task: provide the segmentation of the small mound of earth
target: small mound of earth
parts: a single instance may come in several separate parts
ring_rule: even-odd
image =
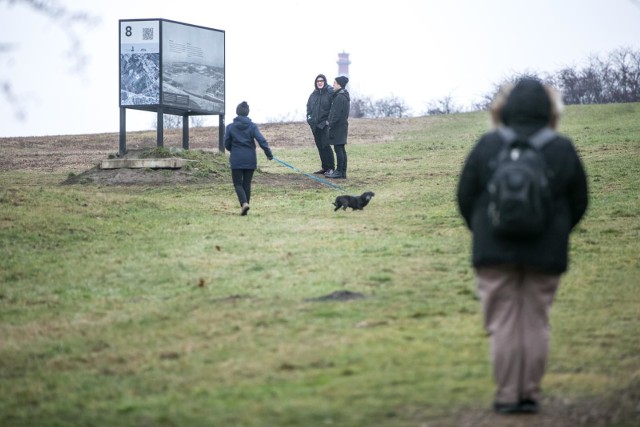
[[[99,163],[94,167],[79,174],[71,174],[63,183],[68,185],[77,184],[122,185],[168,185],[200,183],[221,180],[224,175],[224,169],[218,165],[216,169],[201,170],[197,167],[165,168],[130,168],[126,167],[102,169]],[[153,150],[145,149],[141,150],[130,150],[123,156],[117,158],[130,160],[139,159],[154,160],[156,156],[152,156]],[[211,162],[215,162],[215,153],[206,153]],[[160,158],[172,157],[168,152],[163,154]]]
[[[329,294],[322,296],[314,298],[306,299],[306,301],[343,301],[357,299],[366,298],[363,294],[346,290],[342,290],[338,291],[335,291]]]
[[[169,168],[126,168],[102,169],[99,164],[90,169],[78,174],[72,174],[61,184],[66,185],[84,185],[88,184],[114,186],[123,185],[165,186],[216,183],[231,183],[230,171],[225,160],[222,165],[219,160],[215,160],[216,154],[204,152],[205,156],[210,155],[213,160],[203,168],[199,168],[197,162],[195,167]],[[269,173],[258,169],[254,177],[254,183],[272,186],[302,189],[326,187],[322,183],[299,173]],[[121,159],[151,159],[148,155],[149,150],[131,150]]]
[[[209,172],[205,176],[193,170],[179,169],[102,169],[96,167],[76,175],[69,176],[62,184],[67,185],[84,184],[124,186],[133,185],[160,186],[217,183],[231,183],[231,173]],[[300,189],[328,188],[326,185],[299,174],[289,173],[280,173],[276,174],[258,171],[254,176],[254,184]]]

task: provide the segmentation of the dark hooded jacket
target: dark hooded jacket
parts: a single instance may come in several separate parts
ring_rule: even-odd
[[[551,176],[550,183],[554,201],[554,213],[547,228],[540,236],[526,240],[511,240],[497,236],[492,232],[487,213],[489,198],[486,188],[492,173],[490,163],[499,153],[503,141],[495,130],[483,135],[471,151],[463,167],[458,183],[457,200],[461,214],[472,233],[472,263],[474,267],[493,266],[508,264],[519,265],[537,269],[550,274],[559,274],[565,272],[568,266],[569,234],[582,218],[588,206],[588,191],[585,170],[572,142],[567,138],[559,135],[545,146],[542,152]],[[551,114],[550,99],[540,82],[524,79],[517,84],[508,97],[502,112],[502,121],[522,135],[529,136],[549,124]]]
[[[309,97],[307,104],[307,122],[311,127],[313,131],[316,127],[323,129],[326,125],[332,101],[333,87],[327,83],[326,75],[320,74],[314,79],[314,90]],[[319,78],[324,79],[325,83],[324,87],[320,90],[317,86],[316,81]]]
[[[253,123],[249,117],[243,116],[237,116],[226,128],[224,139],[224,146],[230,153],[230,165],[231,169],[251,169],[255,170],[257,167],[257,161],[255,140],[257,141],[269,160],[273,158],[271,150],[266,140],[259,130],[256,124]]]
[[[342,88],[333,92],[332,98],[332,104],[328,119],[329,125],[329,143],[332,145],[342,145],[347,144],[348,128],[349,124],[348,121],[350,110],[350,96],[348,91]]]

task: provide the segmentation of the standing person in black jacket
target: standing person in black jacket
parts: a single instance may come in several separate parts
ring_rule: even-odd
[[[572,143],[568,138],[558,135],[541,149],[549,172],[553,202],[553,213],[544,231],[539,236],[516,240],[493,234],[487,213],[489,198],[486,188],[492,172],[491,164],[504,143],[496,130],[483,135],[473,148],[465,162],[458,182],[457,197],[459,209],[472,235],[472,263],[475,270],[476,284],[482,307],[484,326],[490,337],[493,374],[496,385],[494,410],[499,413],[537,413],[541,389],[540,384],[545,371],[549,345],[549,312],[562,274],[568,269],[569,234],[582,218],[588,206],[588,192],[586,176],[582,163]],[[513,86],[499,93],[492,107],[492,116],[496,125],[508,126],[521,136],[529,137],[544,127],[555,128],[562,105],[558,95],[554,90],[534,79],[523,78]]]
[[[345,148],[347,143],[348,129],[349,124],[348,120],[350,109],[350,97],[349,92],[345,89],[349,79],[345,76],[340,76],[335,78],[333,85],[334,90],[333,95],[332,104],[328,119],[329,131],[329,141],[334,147],[337,163],[336,171],[325,175],[330,178],[339,178],[343,179],[347,178],[347,154]]]
[[[329,144],[328,131],[328,117],[332,101],[333,88],[327,85],[327,81],[325,75],[319,74],[315,79],[313,92],[310,95],[307,104],[307,122],[310,126],[319,155],[321,163],[321,169],[313,173],[316,174],[330,174],[334,172],[335,165],[333,152]]]
[[[236,111],[237,116],[226,128],[224,139],[224,146],[230,153],[230,164],[232,175],[232,180],[241,208],[241,215],[245,216],[250,208],[251,187],[253,174],[257,166],[256,146],[254,141],[258,141],[268,160],[272,160],[273,156],[270,148],[266,140],[259,130],[257,125],[251,121],[248,115],[250,111],[249,105],[244,101],[237,106]]]

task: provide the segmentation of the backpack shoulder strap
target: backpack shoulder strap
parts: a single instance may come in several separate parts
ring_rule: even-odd
[[[544,127],[530,137],[528,139],[531,145],[538,150],[542,149],[545,145],[557,137],[558,135],[555,131],[548,127]],[[502,126],[497,129],[497,132],[504,141],[508,144],[510,144],[518,139],[518,134],[512,127]]]
[[[533,135],[529,138],[531,145],[537,149],[540,150],[548,143],[557,137],[559,135],[555,131],[548,127],[544,127],[538,131]]]
[[[516,140],[518,136],[514,129],[510,127],[505,126],[501,126],[497,128],[497,132],[498,134],[503,140],[506,144],[509,144]]]

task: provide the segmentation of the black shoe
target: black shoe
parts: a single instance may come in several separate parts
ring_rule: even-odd
[[[521,411],[521,407],[519,403],[504,403],[494,402],[493,406],[494,412],[501,414],[511,414],[520,413]]]
[[[345,178],[345,177],[342,172],[335,170],[332,174],[326,175],[326,177],[334,179],[341,178]]]
[[[321,169],[317,171],[312,174],[316,174],[323,175],[324,174],[329,170],[325,169]]]
[[[538,413],[539,409],[538,404],[538,402],[532,399],[523,399],[519,402],[520,412],[522,413],[526,413],[533,414]]]
[[[325,177],[326,176],[328,176],[334,173],[335,172],[334,169],[329,169],[324,172]]]

